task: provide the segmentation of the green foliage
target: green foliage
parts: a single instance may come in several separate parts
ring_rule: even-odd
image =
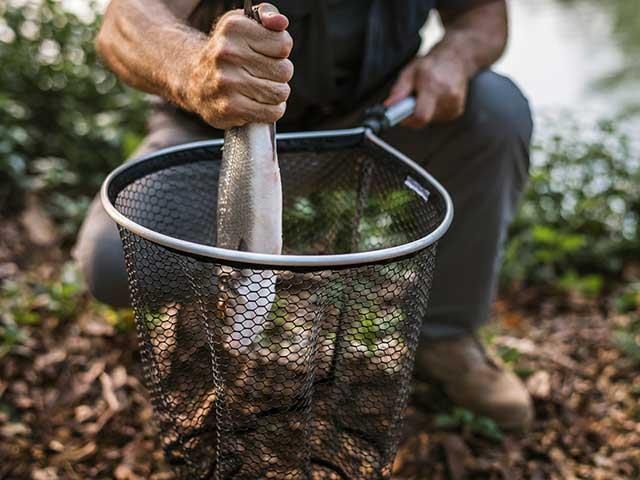
[[[101,318],[119,332],[129,332],[135,327],[132,309],[113,309],[97,302],[92,302],[87,306],[84,283],[78,268],[72,261],[65,264],[59,273],[53,279],[45,281],[33,274],[21,275],[6,281],[0,286],[0,358],[8,353],[13,347],[29,342],[29,328],[37,328],[45,318],[54,317],[60,324],[73,320],[80,311],[88,311]]]
[[[630,320],[628,324],[623,327],[617,329],[613,332],[612,337],[614,343],[618,349],[636,364],[640,365],[640,319],[637,315],[634,319]],[[634,298],[634,310],[640,313],[640,289],[635,290],[639,286],[635,284],[635,288],[629,288],[627,292],[633,292]],[[623,297],[625,303],[617,305],[623,308],[623,312],[630,312],[631,302],[626,302],[630,297]]]
[[[146,109],[143,96],[121,86],[107,69],[98,62],[93,43],[99,24],[99,17],[80,18],[64,9],[61,2],[53,0],[1,1],[0,4],[0,94],[0,171],[5,179],[0,186],[0,211],[6,212],[20,205],[25,190],[41,192],[46,204],[59,220],[73,219],[66,227],[69,234],[74,232],[87,204],[87,197],[95,193],[106,173],[122,161],[141,137],[146,114]],[[55,191],[57,195],[52,198],[49,194]]]
[[[104,304],[93,302],[91,306],[91,310],[96,313],[99,317],[103,318],[107,324],[115,328],[118,333],[125,333],[133,331],[135,328],[135,319],[133,309],[129,308],[114,309]]]
[[[358,194],[353,190],[318,191],[296,200],[292,206],[283,212],[283,234],[288,244],[297,246],[297,253],[311,251],[317,253],[317,244],[332,244],[332,253],[348,253],[354,250],[354,235],[360,242],[355,247],[362,251],[396,246],[406,241],[406,236],[402,227],[402,219],[407,218],[409,209],[415,206],[415,196],[406,189],[379,193],[368,193],[366,207],[358,216]],[[359,223],[353,222],[359,216]]]
[[[521,356],[521,352],[515,348],[503,346],[498,346],[496,349],[496,353],[504,363],[512,365],[516,363],[520,360]]]
[[[461,430],[467,433],[478,435],[496,442],[502,442],[504,435],[500,429],[494,421],[486,417],[476,415],[472,412],[464,408],[456,407],[451,413],[438,415],[435,420],[435,426],[437,429],[450,430]]]
[[[72,316],[75,312],[78,299],[84,291],[79,273],[73,264],[69,263],[65,265],[59,277],[54,280],[46,282],[32,282],[27,279],[5,281],[0,290],[0,301],[2,306],[3,318],[17,325],[28,325],[38,323],[42,317],[42,313],[48,313],[62,319],[66,319]]]
[[[562,133],[543,138],[533,153],[532,177],[518,216],[512,227],[510,239],[505,251],[502,279],[509,283],[515,282],[550,285],[562,291],[577,291],[587,295],[599,295],[610,280],[619,281],[624,264],[638,257],[640,247],[640,156],[628,137],[611,122],[602,122],[594,129],[582,129],[565,121]]]
[[[47,316],[52,316],[64,321],[71,319],[76,314],[78,303],[84,291],[82,282],[77,270],[72,264],[66,264],[58,278],[52,281],[44,282],[21,278],[5,281],[0,288],[0,357],[6,354],[16,345],[24,343],[28,340],[27,326],[37,325]]]
[[[614,305],[617,312],[622,314],[640,310],[640,282],[636,282],[628,285],[622,290],[614,300]]]
[[[621,330],[614,332],[614,342],[621,351],[637,364],[640,364],[640,322],[636,322],[629,330]]]

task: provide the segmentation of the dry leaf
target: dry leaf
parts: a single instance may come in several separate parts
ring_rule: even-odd
[[[26,208],[22,213],[20,217],[21,224],[24,228],[31,243],[43,247],[48,247],[57,243],[58,235],[55,225],[46,213],[35,196],[31,195],[27,196]]]
[[[533,397],[544,399],[548,398],[551,390],[551,379],[550,374],[546,371],[542,370],[536,372],[527,379],[526,385],[529,392]]]
[[[466,475],[466,471],[465,462],[469,455],[469,451],[462,437],[454,434],[450,434],[445,436],[442,442],[445,452],[447,464],[450,476],[452,480],[463,480]]]

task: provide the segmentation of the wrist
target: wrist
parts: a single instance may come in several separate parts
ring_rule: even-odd
[[[437,64],[443,62],[456,67],[462,77],[463,76],[467,81],[477,74],[481,67],[478,63],[474,54],[474,47],[470,39],[463,32],[450,32],[425,56]]]
[[[175,49],[175,54],[171,56],[170,63],[162,70],[165,72],[167,89],[166,90],[169,96],[168,100],[189,111],[196,113],[197,106],[193,101],[193,80],[198,76],[194,74],[200,61],[203,50],[207,48],[207,37],[203,33],[191,31],[186,32],[181,42],[177,42]]]

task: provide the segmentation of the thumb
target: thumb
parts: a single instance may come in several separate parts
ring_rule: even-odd
[[[262,25],[269,30],[278,31],[285,31],[289,25],[289,22],[286,16],[282,15],[274,5],[267,3],[262,3],[257,8],[259,19]]]
[[[412,64],[403,70],[391,90],[387,98],[384,102],[384,105],[388,107],[408,97],[413,92],[415,81],[414,82],[415,72]]]

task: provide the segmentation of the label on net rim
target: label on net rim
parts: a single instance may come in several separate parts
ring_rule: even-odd
[[[427,202],[429,201],[430,192],[424,188],[421,184],[411,177],[407,176],[404,182],[405,186],[406,186],[413,191]]]

